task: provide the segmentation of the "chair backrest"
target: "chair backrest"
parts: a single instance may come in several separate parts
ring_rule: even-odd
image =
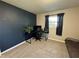
[[[36,31],[41,29],[41,26],[35,26],[34,25],[33,30],[37,30]]]

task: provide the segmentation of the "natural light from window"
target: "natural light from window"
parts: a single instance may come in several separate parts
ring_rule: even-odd
[[[57,15],[53,15],[55,16],[49,16],[49,26],[50,28],[54,28],[55,27],[56,29],[57,25]]]

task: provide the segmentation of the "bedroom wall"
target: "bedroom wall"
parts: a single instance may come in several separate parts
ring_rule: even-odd
[[[50,29],[49,38],[58,40],[62,40],[62,41],[66,39],[64,38],[70,37],[74,38],[79,39],[79,7],[75,7],[73,8],[72,8],[61,10],[54,11],[46,13],[40,14],[37,15],[37,25],[42,25],[42,28],[44,28],[45,24],[44,26],[45,22],[45,15],[52,15],[60,13],[65,13],[64,17],[63,26],[63,35],[62,36],[58,36],[55,34],[56,35],[52,34],[57,32],[52,30],[56,29],[54,28]]]
[[[32,25],[36,25],[36,15],[32,13],[26,11],[16,7],[8,4],[4,2],[0,1],[0,48],[2,52],[9,48],[22,42],[26,39],[24,39],[24,34],[23,30],[24,26],[28,25],[28,24]]]

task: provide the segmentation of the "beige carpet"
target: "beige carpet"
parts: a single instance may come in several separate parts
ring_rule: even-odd
[[[61,43],[56,41],[50,40],[46,41],[42,39],[42,41],[38,41],[32,40],[32,43],[31,44],[25,43],[22,45],[6,53],[1,56],[1,58],[68,58],[69,57],[67,49],[64,43]]]

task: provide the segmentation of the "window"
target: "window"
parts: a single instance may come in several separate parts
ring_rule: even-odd
[[[57,15],[53,15],[55,16],[50,16],[49,19],[49,27],[53,28],[51,27],[57,27]]]

